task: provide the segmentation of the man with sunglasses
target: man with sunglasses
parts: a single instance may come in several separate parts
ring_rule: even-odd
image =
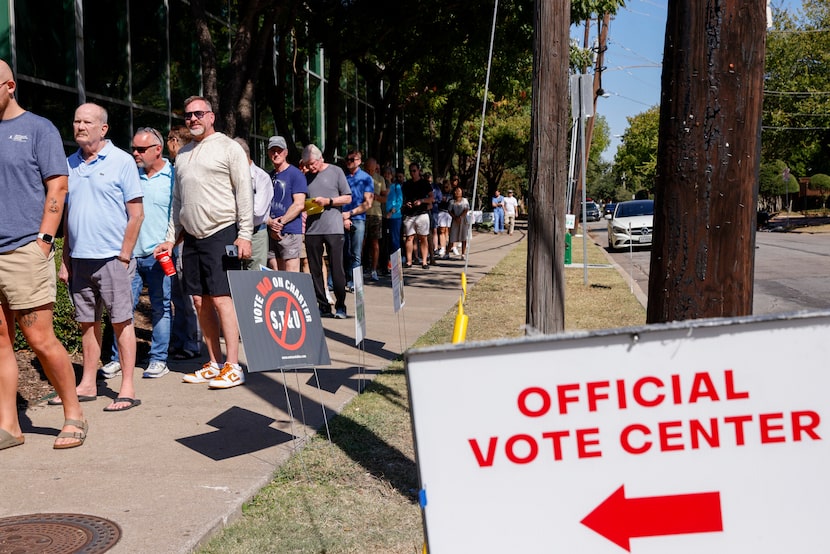
[[[151,309],[152,338],[147,369],[143,373],[144,378],[161,378],[169,372],[167,365],[171,326],[171,277],[167,276],[152,252],[165,238],[170,221],[173,185],[173,167],[162,155],[162,138],[160,132],[150,127],[142,127],[136,132],[132,141],[132,154],[138,168],[144,199],[144,218],[133,253],[137,265],[132,281],[132,293],[134,306],[138,305],[142,287],[147,286]],[[117,343],[113,343],[112,360],[102,368],[101,373],[107,379],[119,372],[120,366]]]
[[[185,383],[208,383],[210,388],[225,389],[244,384],[245,376],[239,362],[239,330],[227,276],[228,269],[241,269],[243,259],[251,259],[253,230],[253,191],[247,156],[240,145],[214,128],[215,116],[208,100],[200,96],[192,96],[185,100],[185,123],[194,140],[181,148],[177,154],[171,223],[165,241],[155,249],[156,253],[163,251],[169,253],[178,241],[183,241],[182,258],[184,293],[192,294],[210,360],[197,371],[184,376]],[[225,339],[225,361],[221,363],[220,328]]]
[[[362,268],[362,252],[366,221],[366,213],[373,204],[374,192],[374,182],[371,175],[359,167],[362,162],[362,153],[358,150],[349,150],[346,159],[346,176],[351,192],[351,201],[342,208],[345,232],[345,242],[344,269],[346,273],[346,290],[354,292],[353,273],[354,268]]]

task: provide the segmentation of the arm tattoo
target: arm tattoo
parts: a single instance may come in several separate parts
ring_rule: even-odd
[[[51,213],[58,213],[59,209],[56,200],[52,197],[49,201],[48,211]]]
[[[19,324],[23,327],[28,328],[34,326],[37,321],[38,317],[37,312],[33,310],[24,310],[19,312],[18,319]]]

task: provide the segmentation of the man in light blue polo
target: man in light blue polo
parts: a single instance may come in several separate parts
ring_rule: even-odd
[[[106,109],[88,102],[78,107],[73,120],[73,132],[79,150],[67,159],[69,171],[63,262],[58,276],[68,285],[75,307],[75,315],[82,331],[83,357],[83,376],[76,389],[79,396],[93,396],[97,394],[96,377],[102,344],[101,321],[103,307],[109,312],[119,350],[122,379],[117,397],[103,411],[116,412],[130,409],[142,403],[136,397],[133,376],[135,367],[136,341],[133,317],[132,281],[136,264],[132,257],[143,219],[142,190],[135,162],[129,154],[117,148],[105,137],[108,130]]]
[[[156,246],[164,241],[170,220],[174,178],[173,167],[162,155],[162,138],[160,132],[150,127],[139,128],[134,135],[131,148],[133,157],[138,168],[144,199],[144,218],[133,254],[137,265],[132,282],[133,306],[137,306],[142,289],[146,284],[151,307],[152,337],[147,368],[143,373],[143,378],[159,378],[169,373],[167,363],[171,329],[171,277],[167,276],[153,253]],[[101,369],[101,374],[106,378],[111,378],[121,371],[117,343],[113,343],[113,359]]]

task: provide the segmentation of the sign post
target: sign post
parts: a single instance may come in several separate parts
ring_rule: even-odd
[[[825,532],[830,494],[830,442],[828,391],[830,387],[830,311],[724,320],[699,320],[638,328],[422,349],[407,352],[406,363],[426,536],[430,552],[512,552],[677,554],[706,552],[821,553],[830,551],[830,536]]]

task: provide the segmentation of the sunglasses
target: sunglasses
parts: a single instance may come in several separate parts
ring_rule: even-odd
[[[185,121],[187,121],[194,117],[199,120],[203,119],[206,114],[211,113],[210,111],[192,111],[190,112],[185,112],[184,117]]]
[[[345,159],[349,162],[354,162],[361,159],[362,158],[356,157],[349,157]]]
[[[153,144],[155,145],[143,146],[137,146],[133,145],[132,147],[132,151],[135,151],[141,154],[145,153],[148,149],[153,148],[158,146],[162,146],[159,144]]]

